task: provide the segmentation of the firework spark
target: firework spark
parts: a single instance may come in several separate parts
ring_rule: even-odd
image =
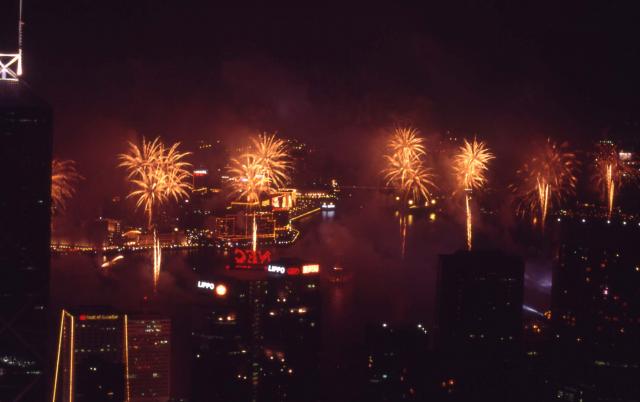
[[[136,199],[136,208],[142,207],[146,215],[148,228],[152,228],[153,234],[153,258],[154,290],[156,289],[161,267],[161,246],[153,220],[155,210],[172,198],[177,201],[188,196],[188,192],[192,187],[190,183],[191,173],[187,170],[191,165],[183,159],[191,153],[186,152],[182,153],[178,151],[179,143],[174,144],[168,148],[157,138],[150,142],[143,139],[141,148],[133,143],[129,142],[129,152],[119,155],[120,162],[119,166],[125,168],[128,173],[127,178],[134,187],[127,197]]]
[[[119,166],[124,168],[129,172],[127,177],[134,188],[129,194],[128,198],[136,198],[136,207],[142,206],[147,216],[148,227],[152,226],[153,216],[156,207],[166,203],[171,196],[177,201],[188,196],[188,192],[192,187],[189,181],[191,173],[187,170],[191,165],[183,159],[191,153],[187,152],[182,153],[178,151],[179,143],[175,143],[167,149],[158,137],[150,142],[143,139],[142,148],[130,142],[128,153],[119,155],[120,161]]]
[[[83,177],[77,172],[74,160],[63,160],[53,159],[52,163],[51,184],[51,189],[52,211],[63,211],[66,206],[66,201],[75,194],[75,186]]]
[[[289,172],[292,168],[288,151],[285,141],[277,138],[275,134],[270,135],[265,133],[259,135],[252,139],[253,150],[245,154],[239,159],[232,159],[229,173],[232,178],[231,182],[232,194],[241,199],[245,199],[248,204],[260,206],[260,199],[263,194],[269,194],[286,185],[290,180]],[[254,211],[252,225],[252,250],[257,250],[257,226],[256,217]]]
[[[421,198],[428,200],[430,197],[430,188],[434,186],[432,173],[429,169],[425,167],[422,158],[426,152],[422,143],[423,139],[417,136],[417,131],[413,129],[396,129],[387,147],[390,154],[384,156],[387,166],[383,171],[384,178],[388,186],[398,189],[403,194],[403,201],[407,201],[410,196],[415,201]]]
[[[453,167],[458,183],[458,188],[465,193],[466,221],[467,249],[471,251],[472,245],[472,215],[470,207],[470,195],[473,190],[481,188],[486,182],[486,173],[488,169],[488,162],[494,158],[494,155],[488,150],[483,142],[479,142],[474,138],[472,142],[465,140],[464,145],[459,148],[459,153],[455,156]]]
[[[609,220],[612,214],[616,192],[620,191],[622,186],[638,178],[638,172],[630,166],[624,163],[620,158],[617,148],[612,144],[603,144],[599,147],[596,159],[596,173],[594,178],[598,186],[602,191],[604,197],[607,201],[607,213]]]
[[[273,182],[268,178],[263,165],[255,154],[246,154],[240,159],[232,159],[229,173],[232,178],[231,182],[231,193],[240,199],[244,199],[250,205],[259,205],[261,195],[265,193],[270,194],[274,189],[270,186]],[[254,211],[252,221],[252,248],[254,252],[257,248],[257,225]]]
[[[418,159],[426,153],[423,143],[423,138],[419,137],[419,133],[416,129],[409,127],[404,128],[396,128],[391,138],[388,143],[388,148],[392,154],[401,156],[404,159]]]
[[[518,170],[519,183],[511,186],[519,198],[518,212],[522,215],[530,214],[534,224],[539,221],[541,228],[544,232],[544,226],[549,209],[563,201],[567,195],[571,194],[575,191],[577,162],[573,153],[567,151],[567,143],[557,144],[548,139],[541,150],[537,153]]]
[[[262,166],[263,174],[269,182],[269,185],[276,188],[280,188],[287,184],[290,180],[289,173],[291,166],[290,158],[286,144],[283,140],[276,138],[275,134],[269,135],[265,133],[258,136],[252,139],[254,150],[253,156],[258,164]]]
[[[239,159],[232,159],[230,168],[228,170],[229,174],[232,178],[230,182],[232,195],[240,199],[244,199],[247,203],[258,203],[262,194],[271,192],[270,182],[265,173],[264,168],[257,157],[253,154],[246,154]]]
[[[421,160],[417,159],[408,159],[400,155],[386,155],[385,158],[389,166],[383,172],[387,185],[399,189],[403,195],[403,199],[406,200],[410,198],[416,200],[423,198],[428,201],[431,194],[429,189],[435,185],[432,180],[433,176],[430,170],[424,166]]]

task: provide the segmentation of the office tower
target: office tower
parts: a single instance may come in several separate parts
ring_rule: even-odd
[[[165,402],[169,400],[170,380],[170,353],[171,321],[167,319],[150,317],[130,317],[128,321],[127,341],[128,345],[128,379],[129,397],[131,402]]]
[[[46,310],[49,291],[50,182],[51,168],[52,116],[51,108],[40,100],[20,81],[5,80],[0,77],[0,137],[2,141],[0,148],[0,169],[8,174],[3,174],[3,189],[0,195],[0,400],[44,400],[48,390],[45,370],[47,358],[47,314]]]
[[[92,309],[85,311],[72,313],[65,310],[61,312],[58,331],[58,339],[56,359],[53,376],[53,402],[114,401],[157,402],[169,400],[170,367],[170,347],[171,325],[170,320],[159,317],[145,316],[132,316],[112,312],[106,309]]]
[[[519,400],[517,396],[527,378],[521,369],[522,344],[522,323],[524,263],[521,258],[496,251],[460,251],[450,255],[441,255],[438,269],[435,344],[439,371],[447,375],[440,379],[443,392],[456,400]]]
[[[441,349],[470,349],[476,352],[505,350],[510,349],[521,340],[524,269],[524,262],[520,257],[508,255],[497,251],[461,251],[450,255],[441,255],[438,269],[437,298],[437,346]]]
[[[367,326],[365,334],[366,362],[366,383],[364,387],[365,399],[371,401],[424,400],[431,392],[434,387],[432,377],[428,371],[434,366],[433,357],[428,354],[429,340],[429,334],[426,328],[420,323],[413,325],[400,325],[384,322]]]
[[[74,358],[73,379],[74,401],[81,402],[114,401],[122,401],[125,397],[125,338],[123,329],[126,319],[124,315],[109,313],[81,313],[75,315],[75,324],[73,346]]]
[[[218,297],[211,290],[218,281],[210,280],[211,286],[199,289],[200,295],[192,310],[193,369],[193,401],[223,400],[228,401],[313,401],[319,399],[320,391],[317,386],[319,372],[320,326],[321,306],[318,272],[283,265],[283,269],[273,273],[254,270],[230,270],[219,280],[227,284],[229,291],[225,297]],[[211,387],[214,382],[219,386]]]

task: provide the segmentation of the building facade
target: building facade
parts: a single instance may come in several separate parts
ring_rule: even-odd
[[[44,400],[48,387],[45,374],[48,360],[47,349],[47,332],[42,327],[48,322],[47,309],[49,286],[50,187],[51,168],[52,114],[50,107],[33,95],[23,83],[0,80],[0,167],[5,174],[0,200],[0,401],[22,400],[27,401]]]

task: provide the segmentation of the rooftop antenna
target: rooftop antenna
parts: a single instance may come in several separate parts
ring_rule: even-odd
[[[19,0],[19,9],[18,32],[18,53],[19,57],[18,60],[17,75],[20,76],[22,75],[22,58],[23,36],[23,27],[24,23],[22,18],[23,10],[23,0]]]
[[[22,31],[24,23],[23,24],[22,15],[23,7],[22,0],[19,0],[18,36],[18,53],[0,53],[0,81],[17,81],[23,72],[22,65]]]

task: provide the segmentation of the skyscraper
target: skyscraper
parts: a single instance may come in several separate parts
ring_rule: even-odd
[[[47,321],[46,309],[49,291],[50,180],[51,166],[52,114],[50,107],[35,96],[23,82],[0,79],[0,169],[4,172],[3,189],[0,195],[0,401],[33,401],[44,400],[48,388],[44,373],[47,359],[47,332],[43,326]]]
[[[437,342],[439,348],[471,348],[475,350],[501,350],[517,343],[521,338],[524,271],[524,262],[520,257],[508,255],[497,251],[474,251],[468,252],[461,251],[450,255],[441,255],[438,269],[437,302]]]
[[[117,401],[125,400],[125,350],[126,344],[123,329],[126,322],[126,316],[105,311],[93,313],[82,313],[75,315],[74,324],[73,351],[74,355],[71,360],[74,366],[72,371],[73,401],[82,402]]]
[[[439,370],[447,375],[441,389],[456,396],[457,400],[522,400],[512,399],[526,377],[519,367],[519,358],[522,354],[521,342],[523,329],[522,320],[524,273],[524,263],[522,258],[497,251],[462,251],[449,255],[441,255],[438,270],[436,332],[436,350],[440,363]]]
[[[53,402],[89,401],[94,402],[106,401],[164,402],[169,400],[171,320],[165,318],[150,316],[132,316],[116,313],[104,308],[93,309],[89,312],[85,311],[73,314],[64,310],[61,314],[54,381]]]
[[[192,313],[192,325],[193,359],[192,398],[194,402],[217,400],[232,401],[310,401],[321,399],[317,383],[319,376],[319,358],[321,322],[321,304],[318,272],[304,274],[300,267],[283,267],[284,273],[293,268],[292,274],[251,270],[227,271],[223,280],[231,290],[223,297],[215,297],[210,290],[200,289],[202,296],[194,306]]]
[[[625,221],[613,220],[609,222],[567,222],[562,229],[561,243],[553,270],[552,305],[552,315],[555,367],[557,394],[567,399],[571,397],[601,398],[608,400],[637,400],[640,390],[637,380],[640,375],[640,346],[637,339],[640,334],[640,254],[637,243],[640,227]]]
[[[167,319],[150,317],[133,317],[128,319],[127,330],[128,358],[128,385],[129,401],[134,402],[165,402],[169,400],[170,380],[170,349],[171,321]]]

